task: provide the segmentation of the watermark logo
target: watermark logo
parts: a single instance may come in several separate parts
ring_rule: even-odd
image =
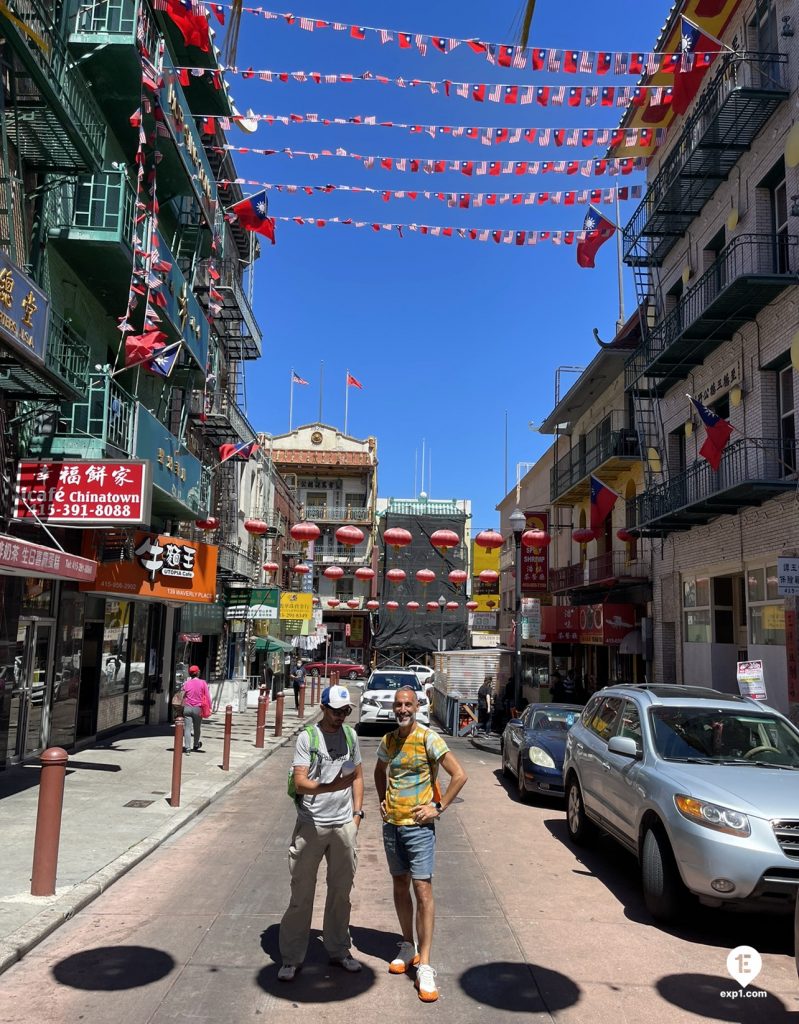
[[[757,978],[762,969],[762,958],[758,951],[751,946],[741,945],[731,950],[726,961],[727,970],[731,977],[741,986],[738,990],[722,991],[720,994],[722,998],[734,999],[751,998],[766,998],[768,994],[762,990],[745,991],[747,987]]]

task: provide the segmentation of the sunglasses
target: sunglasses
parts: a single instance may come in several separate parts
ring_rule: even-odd
[[[333,708],[326,704],[326,709],[335,715],[339,715],[343,717],[349,716],[352,712],[352,707],[348,706],[341,708]]]

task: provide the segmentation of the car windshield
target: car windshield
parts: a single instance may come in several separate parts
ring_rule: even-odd
[[[799,768],[799,734],[787,723],[773,715],[745,710],[682,706],[659,706],[649,711],[655,748],[660,756],[667,760],[720,763],[744,763]]]
[[[396,690],[402,688],[410,688],[416,691],[421,691],[421,686],[416,676],[408,673],[399,673],[381,672],[373,675],[368,684],[367,690]]]
[[[572,711],[548,709],[535,712],[530,728],[537,730],[567,731],[572,727],[579,717],[579,712]]]

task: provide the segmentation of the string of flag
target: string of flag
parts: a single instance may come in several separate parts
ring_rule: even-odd
[[[487,145],[525,142],[545,147],[552,145],[559,147],[588,147],[593,146],[618,148],[647,147],[663,144],[666,136],[666,129],[632,128],[601,129],[587,128],[524,128],[414,124],[390,121],[379,121],[375,115],[357,115],[347,118],[327,118],[315,113],[278,115],[248,111],[246,119],[271,126],[278,125],[310,124],[326,126],[351,126],[393,128],[404,130],[416,135],[427,134],[432,138],[441,137],[466,138]],[[230,130],[230,118],[210,115],[197,115],[205,134],[215,134],[217,123],[222,130]]]
[[[704,54],[691,54],[691,68],[685,68],[681,53],[658,51],[599,51],[516,46],[481,40],[439,36],[300,16],[244,6],[242,12],[267,20],[282,21],[287,25],[309,32],[331,29],[359,42],[374,38],[383,45],[396,44],[400,50],[416,51],[423,56],[434,52],[447,55],[462,47],[486,60],[489,64],[520,70],[528,67],[537,72],[584,74],[649,75],[690,70],[706,58]],[[224,11],[233,9],[230,3],[213,3],[209,6],[219,22],[224,24]],[[156,9],[169,10],[175,0],[155,0]]]
[[[313,160],[329,157],[356,159],[367,169],[377,168],[405,172],[444,173],[448,171],[459,172],[467,176],[532,175],[551,173],[571,175],[580,174],[586,177],[608,175],[626,175],[646,167],[646,158],[606,158],[586,160],[530,161],[480,161],[409,157],[367,156],[351,153],[341,148],[316,152],[301,151],[288,148],[274,149],[235,146],[231,144],[207,147],[212,152],[229,152],[267,156],[284,155],[294,158],[303,157]]]
[[[218,180],[220,185],[242,185],[291,194],[302,193],[310,196],[319,193],[343,192],[376,195],[384,201],[421,198],[427,200],[439,200],[451,207],[466,208],[507,204],[516,205],[584,205],[588,203],[612,205],[619,201],[641,198],[643,187],[639,185],[590,190],[516,193],[448,192],[394,190],[384,190],[360,186],[338,185],[306,185],[269,183],[242,178]]]

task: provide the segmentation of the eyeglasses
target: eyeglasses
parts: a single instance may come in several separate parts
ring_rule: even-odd
[[[345,717],[349,716],[352,712],[352,706],[347,706],[343,708],[333,708],[328,705],[325,705],[325,708],[333,714],[338,715]]]

